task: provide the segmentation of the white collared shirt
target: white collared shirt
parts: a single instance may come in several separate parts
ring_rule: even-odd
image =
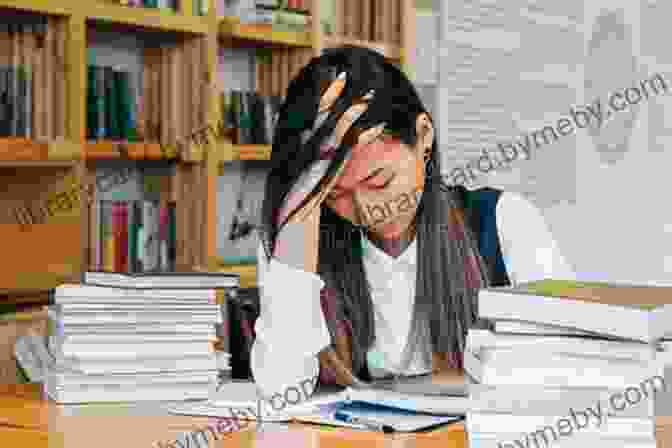
[[[267,266],[262,248],[259,247],[258,281],[260,292],[261,313],[255,325],[256,338],[251,355],[251,366],[255,381],[264,393],[280,392],[318,374],[319,367],[316,354],[332,342],[320,306],[320,290],[325,284],[318,275],[290,267],[273,259]],[[417,245],[415,239],[398,258],[391,257],[365,239],[363,261],[371,289],[375,319],[375,342],[369,354],[369,370],[373,376],[383,376],[397,370],[407,343],[415,297]],[[503,192],[499,199],[496,210],[498,235],[502,254],[509,278],[513,284],[546,278],[563,279],[576,279],[575,273],[562,256],[539,210],[526,199],[515,193]],[[421,350],[429,350],[429,344],[426,340],[414,355],[410,364],[403,374],[421,373],[431,370],[431,365],[424,364]]]

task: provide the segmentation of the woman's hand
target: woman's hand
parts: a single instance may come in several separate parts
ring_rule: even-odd
[[[321,205],[337,181],[350,157],[346,157],[338,171],[319,193],[290,219],[281,229],[278,235],[273,256],[281,262],[302,270],[315,273],[317,269]],[[304,173],[300,177],[291,190],[279,215],[280,222],[284,221],[294,208],[298,206],[319,182],[326,173],[330,160],[318,160]],[[342,116],[337,124],[333,135],[327,140],[331,145],[338,147],[351,126],[368,108],[368,100],[374,95],[370,93],[363,97],[361,101],[351,106]]]

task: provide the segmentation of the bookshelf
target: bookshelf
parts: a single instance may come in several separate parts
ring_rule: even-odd
[[[280,95],[300,67],[325,48],[349,43],[373,48],[398,61],[411,78],[415,8],[413,0],[347,0],[330,4],[322,0],[310,0],[309,7],[313,19],[306,31],[282,31],[242,24],[234,18],[218,16],[216,1],[212,0],[206,15],[197,15],[194,10],[197,0],[179,0],[177,10],[122,6],[116,0],[0,0],[0,18],[7,13],[48,20],[48,29],[41,45],[36,44],[25,61],[35,61],[36,91],[40,85],[40,111],[35,111],[33,129],[29,136],[0,137],[0,211],[0,241],[5,249],[0,274],[0,290],[48,289],[66,281],[79,282],[84,271],[98,267],[96,240],[97,217],[94,205],[99,197],[97,190],[88,197],[81,193],[73,209],[50,217],[43,223],[32,225],[28,231],[12,219],[11,210],[23,203],[44,203],[70,185],[93,185],[100,166],[116,162],[144,170],[154,166],[169,167],[157,193],[161,201],[174,205],[176,225],[176,269],[188,271],[200,268],[241,273],[241,287],[256,285],[255,267],[248,265],[225,265],[216,248],[217,224],[217,178],[225,172],[229,161],[270,159],[271,145],[237,145],[225,137],[211,145],[184,142],[178,150],[166,153],[165,146],[184,140],[198,127],[217,122],[221,114],[219,93],[228,87],[218,78],[219,48],[268,49],[272,60],[256,64],[255,89],[263,95]],[[161,97],[154,106],[142,106],[143,121],[165,124],[158,132],[138,128],[138,139],[110,138],[90,139],[89,79],[90,51],[99,28],[145,39],[141,76],[171,80],[157,84],[157,91],[143,92],[143,98]],[[384,34],[381,19],[374,19],[376,7],[385,9],[390,25]],[[189,87],[174,91],[164,90],[179,77]],[[369,11],[355,28],[352,22],[358,7]],[[331,7],[333,24],[328,33],[323,27],[322,21]],[[170,42],[166,45],[154,45],[150,42]]]

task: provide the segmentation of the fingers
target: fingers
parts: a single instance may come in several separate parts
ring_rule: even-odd
[[[322,113],[331,108],[342,92],[346,84],[347,80],[347,72],[341,72],[334,81],[330,85],[322,96],[319,104],[318,113]]]
[[[354,123],[368,108],[368,101],[372,98],[375,92],[371,91],[364,96],[360,101],[354,104],[347,109],[341,117],[336,125],[334,132],[334,138],[333,145],[339,147],[346,133]]]

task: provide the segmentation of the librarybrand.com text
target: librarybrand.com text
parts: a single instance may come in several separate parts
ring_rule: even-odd
[[[637,387],[629,386],[622,392],[616,393],[610,396],[608,405],[598,401],[594,407],[589,407],[582,411],[576,411],[570,407],[568,416],[557,420],[554,427],[549,425],[528,434],[523,438],[514,441],[498,443],[498,448],[539,448],[551,446],[551,442],[556,442],[560,436],[570,436],[574,431],[578,431],[592,424],[599,429],[609,416],[615,416],[614,411],[622,411],[631,406],[637,405],[644,399],[652,398],[657,392],[666,390],[666,384],[664,378],[660,376],[654,376],[641,382]]]

